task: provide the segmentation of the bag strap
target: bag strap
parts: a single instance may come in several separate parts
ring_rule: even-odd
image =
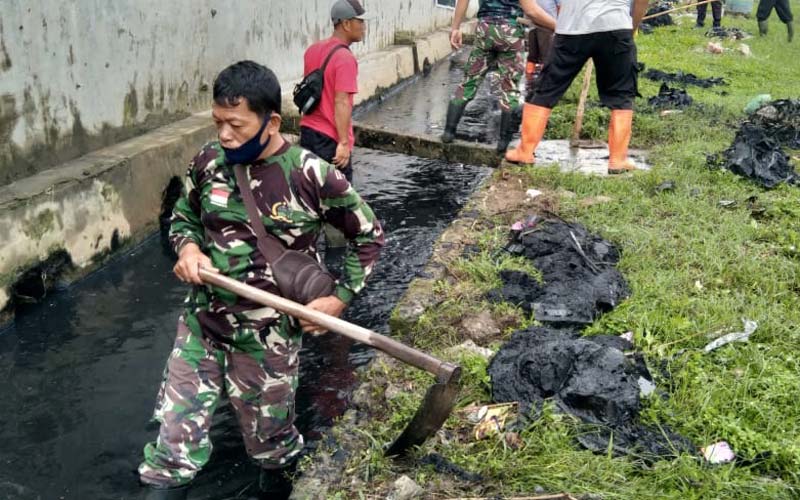
[[[234,170],[237,184],[251,223],[251,226],[257,238],[257,246],[263,255],[270,264],[276,261],[284,252],[286,248],[282,242],[275,236],[267,233],[260,217],[252,190],[250,189],[244,165],[236,164]]]
[[[323,64],[320,69],[323,75],[329,62],[332,57],[336,51],[343,48],[350,50],[347,46],[339,44],[337,44],[337,46],[332,49],[327,56],[323,63]]]

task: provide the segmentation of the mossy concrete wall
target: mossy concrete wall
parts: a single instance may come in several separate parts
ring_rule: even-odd
[[[253,59],[272,68],[282,82],[291,82],[302,75],[302,54],[308,45],[331,34],[330,9],[333,0],[304,0],[282,1],[248,0],[225,1],[215,0],[116,0],[112,1],[0,0],[0,186],[4,185],[206,109],[209,101],[213,79],[220,69],[240,59]],[[449,25],[453,10],[436,6],[435,0],[361,0],[371,15],[365,41],[353,46],[354,52],[366,63],[376,52],[394,44],[396,32],[403,31],[424,34]],[[361,96],[371,94],[382,78],[362,69]],[[409,68],[389,63],[375,70],[407,77]]]
[[[188,162],[204,143],[216,135],[208,110],[112,146],[104,148],[0,187],[0,237],[4,243],[0,248],[0,311],[8,309],[14,284],[26,272],[60,251],[65,251],[74,267],[73,276],[79,276],[93,268],[121,243],[138,241],[155,230],[162,207],[162,197],[171,179],[183,177]],[[450,53],[447,30],[416,37],[412,45],[392,46],[360,58],[360,101],[370,98],[411,76],[427,57],[432,64]],[[399,138],[404,153],[415,154],[422,150],[405,139]],[[283,81],[286,111],[293,111],[289,98],[292,81]],[[372,140],[366,133],[361,145],[381,147],[391,139]],[[286,113],[287,124],[293,121],[290,113]],[[430,155],[437,154],[433,145]]]

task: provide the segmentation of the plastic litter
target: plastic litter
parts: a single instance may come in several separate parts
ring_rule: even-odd
[[[729,463],[735,459],[735,455],[728,443],[724,441],[721,441],[702,448],[701,451],[705,460],[711,464],[716,464]]]
[[[475,440],[480,440],[501,433],[505,428],[507,421],[516,419],[517,408],[518,406],[516,402],[482,406],[476,410],[468,413],[467,420],[476,424],[473,431]]]
[[[731,333],[718,338],[708,344],[704,348],[704,352],[709,353],[723,346],[733,342],[747,342],[752,334],[753,334],[759,325],[756,321],[746,319],[742,319],[744,331]]]
[[[737,49],[740,53],[746,57],[750,57],[752,54],[752,52],[749,46],[749,45],[742,43],[737,48]]]
[[[724,48],[720,43],[713,42],[709,42],[706,47],[706,51],[713,54],[719,54],[723,53],[725,49]]]
[[[526,195],[528,199],[532,200],[538,197],[543,194],[541,191],[534,189],[529,189],[526,191]]]
[[[744,110],[745,113],[750,114],[754,113],[760,108],[771,101],[773,100],[770,94],[759,94],[749,101],[745,107]]]

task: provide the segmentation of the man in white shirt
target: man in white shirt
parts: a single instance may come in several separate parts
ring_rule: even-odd
[[[567,90],[588,59],[592,58],[596,68],[597,84],[601,102],[612,110],[609,126],[609,157],[608,172],[613,175],[635,169],[627,157],[628,147],[630,141],[633,112],[633,100],[637,94],[636,49],[633,39],[633,31],[638,27],[647,8],[647,0],[634,0],[632,15],[630,0],[562,0],[556,24],[556,34],[549,60],[543,69],[534,94],[526,101],[523,111],[522,135],[519,147],[506,153],[506,160],[515,163],[533,163],[535,150],[543,135],[552,109]]]

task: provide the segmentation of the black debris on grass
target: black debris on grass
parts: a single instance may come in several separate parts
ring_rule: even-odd
[[[794,149],[800,149],[800,99],[783,99],[771,102],[758,109],[749,119],[750,122],[765,129],[768,135],[778,141],[782,146]]]
[[[583,424],[578,442],[587,449],[605,453],[610,449],[616,455],[628,455],[648,461],[693,452],[694,448],[688,441],[666,429],[655,430],[638,423],[641,393],[651,393],[655,386],[643,357],[633,351],[633,343],[618,336],[581,337],[580,330],[617,305],[630,294],[627,284],[616,268],[620,255],[615,246],[577,224],[528,218],[518,231],[514,231],[505,251],[527,257],[542,274],[541,282],[525,273],[517,271],[501,271],[502,288],[489,292],[489,300],[510,302],[521,307],[547,326],[518,330],[493,358],[488,368],[494,402],[519,402],[522,418],[540,411],[545,400],[552,400],[559,410],[577,417]]]
[[[753,35],[736,27],[713,27],[704,35],[707,37],[713,37],[725,39],[730,39],[741,40],[749,38]]]
[[[648,103],[651,106],[658,109],[667,109],[684,108],[689,106],[693,103],[693,99],[688,94],[686,90],[673,88],[669,87],[666,83],[662,83],[657,96],[649,98]]]
[[[674,73],[670,73],[655,69],[649,69],[643,73],[644,77],[654,81],[669,83],[678,83],[684,85],[692,85],[704,88],[709,88],[718,85],[727,85],[727,82],[721,77],[717,77],[701,78],[691,73],[684,73],[680,71]]]
[[[649,28],[653,28],[671,25],[675,24],[670,14],[665,14],[646,20],[641,24],[647,24]],[[668,1],[660,1],[655,5],[650,7],[646,12],[645,17],[651,16],[674,9],[673,3]]]
[[[504,345],[490,363],[488,370],[492,383],[492,394],[495,402],[519,401],[522,414],[539,413],[545,400],[552,400],[559,410],[579,418],[586,425],[577,439],[580,444],[590,450],[604,453],[611,449],[615,456],[629,455],[650,461],[693,452],[694,448],[690,442],[665,428],[656,430],[638,423],[641,400],[642,385],[652,385],[652,377],[641,356],[632,352],[633,344],[619,337],[611,336],[596,336],[580,337],[577,332],[539,327],[533,327],[514,333],[510,341]]]
[[[536,228],[516,233],[506,250],[512,254],[526,256],[541,273],[542,283],[525,273],[517,271],[501,271],[502,288],[490,291],[487,297],[491,302],[507,302],[520,306],[528,315],[532,312],[538,321],[565,326],[586,326],[629,296],[630,291],[626,282],[615,266],[621,256],[613,244],[595,235],[590,234],[583,225],[558,222],[541,222]]]
[[[432,465],[435,471],[441,474],[447,474],[452,475],[464,481],[471,482],[481,482],[485,479],[479,474],[471,472],[459,466],[437,453],[430,453],[419,460],[422,465]]]
[[[709,160],[710,166],[723,168],[743,177],[750,179],[766,188],[771,189],[783,183],[796,184],[800,183],[800,178],[789,162],[789,158],[784,152],[779,142],[775,139],[763,128],[752,123],[746,122],[741,126],[734,139],[733,144],[720,155],[713,155]]]

